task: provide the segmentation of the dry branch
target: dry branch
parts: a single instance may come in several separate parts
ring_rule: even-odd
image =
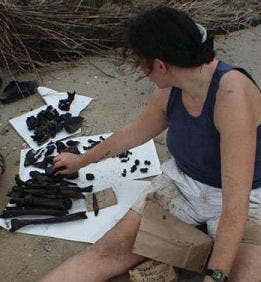
[[[9,1],[5,0],[0,2],[0,66],[10,71],[17,70],[35,69],[51,61],[67,61],[90,54],[96,54],[103,55],[112,48],[123,46],[124,42],[124,28],[128,19],[139,12],[155,5],[153,1],[127,1],[121,0],[109,2],[108,0],[49,0],[29,1],[17,0]],[[216,33],[223,33],[248,27],[261,20],[257,16],[257,5],[234,5],[231,1],[209,0],[192,0],[190,1],[155,1],[155,3],[169,5],[185,11],[197,21],[206,26],[209,32]]]

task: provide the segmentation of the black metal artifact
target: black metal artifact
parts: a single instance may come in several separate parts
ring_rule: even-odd
[[[57,123],[57,120],[59,116],[59,114],[56,109],[55,109],[51,106],[46,106],[48,107],[44,110],[40,111],[36,116],[36,117],[32,116],[27,118],[27,125],[29,130],[34,130],[34,134],[31,136],[33,140],[37,142],[39,145],[46,141],[51,137],[54,137],[58,131],[59,132],[62,129],[63,125],[59,123]]]
[[[38,125],[38,123],[36,117],[32,116],[31,116],[26,119],[26,123],[28,128],[28,130],[34,130]]]
[[[59,216],[63,216],[67,214],[68,212],[65,210],[44,209],[30,209],[18,208],[14,208],[16,209],[7,210],[9,209],[4,210],[0,215],[0,218],[6,218],[22,216],[27,215],[42,215]]]
[[[60,183],[60,182],[63,178],[63,176],[59,175],[48,175],[44,173],[41,173],[37,171],[30,171],[30,173],[31,179],[27,180],[25,183],[30,186],[33,185],[49,186],[51,184]]]
[[[59,100],[58,108],[61,110],[65,111],[69,111],[70,110],[70,106],[73,101],[75,97],[75,91],[71,93],[69,92],[67,92],[68,97],[66,98],[68,99],[63,99]]]
[[[64,123],[68,118],[72,117],[72,114],[70,113],[64,113],[66,114],[61,114],[58,119],[58,122],[60,122]]]
[[[46,175],[51,177],[55,175],[55,174],[58,170],[53,168],[55,167],[52,165],[50,166],[45,169],[45,173]],[[61,169],[64,168],[63,166]]]
[[[19,174],[15,175],[15,181],[18,186],[26,185],[24,181],[21,180],[19,175],[17,175]]]
[[[78,148],[76,147],[78,146],[69,146],[71,147],[68,147],[62,152],[66,152],[79,155],[81,154]]]
[[[34,219],[30,220],[12,219],[11,222],[11,227],[8,231],[13,232],[25,226],[35,224],[44,224],[59,223],[73,221],[87,218],[86,212],[76,212],[78,213],[73,213],[68,215],[57,217],[48,218],[42,219]]]
[[[126,177],[127,173],[127,170],[125,169],[123,169],[122,176],[125,177]]]
[[[64,189],[63,187],[55,186],[49,189],[41,188],[42,187],[37,188],[33,188],[21,187],[13,186],[11,192],[10,190],[7,194],[8,196],[14,198],[23,198],[27,195],[30,195],[42,198],[53,199],[64,199],[69,198],[78,199],[82,198],[83,199],[85,198],[84,194],[81,193],[85,191],[77,191],[74,189]]]
[[[99,212],[99,208],[97,198],[95,193],[93,193],[93,207],[94,215],[97,216]]]
[[[70,147],[78,146],[80,143],[79,141],[71,140],[70,140],[66,142],[66,145]]]
[[[49,143],[46,147],[45,157],[50,156],[54,151],[56,147],[54,143],[50,144]]]
[[[62,191],[71,190],[77,192],[92,192],[93,188],[93,185],[89,185],[89,186],[81,188],[77,186],[60,186]]]
[[[88,143],[92,144],[96,144],[97,142],[100,143],[100,141],[96,141],[92,139],[88,139]]]
[[[97,145],[98,144],[93,144],[89,146],[83,146],[84,151],[85,150],[87,150],[91,149]]]
[[[23,182],[17,174],[15,178],[16,184],[17,185],[12,187],[11,191],[8,192],[8,196],[10,197],[9,204],[15,204],[15,206],[7,206],[0,214],[0,218],[8,218],[29,215],[41,216],[44,215],[56,216],[51,218],[25,220],[13,219],[10,221],[11,225],[9,231],[13,232],[24,226],[34,224],[45,224],[64,222],[87,218],[85,211],[68,215],[68,211],[72,206],[72,199],[85,199],[83,192],[92,192],[93,187],[92,185],[82,188],[78,187],[75,183],[64,180],[62,176],[49,175],[35,171],[30,172],[31,179]],[[97,204],[95,204],[95,213],[98,214],[99,209]]]
[[[24,182],[24,185],[17,185],[20,187],[25,187],[34,189],[44,188],[49,189],[53,189],[53,187],[66,186],[77,186],[77,184],[63,179],[63,176],[60,175],[56,176],[58,175],[49,176],[44,173],[41,173],[37,171],[32,171],[31,170],[30,175],[32,178]]]
[[[81,188],[77,186],[69,186],[58,183],[59,184],[50,185],[46,186],[34,185],[13,186],[11,192],[18,192],[35,194],[42,194],[40,193],[49,194],[65,194],[70,191],[74,193],[91,192],[93,187],[93,185],[88,186],[83,188]]]
[[[53,163],[53,158],[54,160],[55,156],[48,156],[46,157],[45,158],[45,159],[47,163],[52,165]]]
[[[94,174],[90,173],[87,173],[86,175],[86,179],[89,180],[94,180],[95,178]]]
[[[50,166],[45,169],[45,174],[50,177],[55,176],[56,172],[58,172],[58,171],[63,169],[65,167],[61,167],[58,169],[54,169],[54,166],[52,165]],[[68,179],[71,180],[77,179],[79,176],[79,174],[77,170],[76,172],[69,174],[64,174],[63,177]]]
[[[67,147],[62,141],[59,141],[55,142],[55,143],[57,150],[57,152],[60,153],[67,149]]]
[[[84,119],[83,117],[79,116],[74,116],[76,117],[71,117],[67,119],[64,123],[64,129],[69,133],[73,133],[79,129],[82,125],[82,123]]]
[[[40,169],[46,169],[48,167],[48,163],[46,159],[46,157],[43,161],[34,163],[33,166]]]
[[[121,159],[122,158],[126,158],[124,159],[128,158],[129,155],[132,155],[132,152],[127,150],[127,151],[120,154],[117,156]]]
[[[121,162],[124,163],[128,162],[129,161],[129,157],[126,159],[121,159]]]
[[[148,171],[148,168],[147,167],[145,168],[140,168],[140,172],[145,173],[149,172]]]
[[[79,116],[72,117],[71,113],[62,114],[60,115],[56,109],[49,105],[45,110],[41,110],[36,116],[31,116],[27,118],[26,122],[29,130],[34,130],[34,134],[31,136],[34,141],[39,145],[40,145],[47,141],[51,138],[55,137],[57,133],[61,131],[64,128],[67,132],[72,133],[79,129],[82,124],[83,118]]]
[[[44,150],[42,149],[40,149],[36,151],[32,149],[31,149],[26,153],[25,158],[24,165],[25,167],[29,166],[33,164],[41,157]]]
[[[135,165],[132,166],[130,172],[131,170],[131,173],[135,172],[137,170],[137,166]]]
[[[44,160],[40,162],[36,162],[31,165],[35,167],[37,168],[42,169],[44,170],[47,169],[48,166],[53,164],[53,160],[55,156],[47,156],[43,159]]]
[[[38,193],[42,192],[46,192],[47,194],[54,193],[62,193],[66,191],[76,192],[92,192],[93,184],[83,188],[78,187],[76,183],[63,179],[64,176],[60,175],[59,176],[53,175],[48,175],[44,173],[41,173],[37,171],[31,171],[30,173],[31,179],[26,181],[22,181],[18,175],[15,176],[16,186],[13,186],[11,192],[19,193],[37,193],[33,191],[38,191]]]
[[[137,166],[141,163],[140,162],[137,158],[135,161],[135,165]]]
[[[77,170],[76,172],[69,174],[65,174],[64,176],[66,179],[73,180],[77,179],[79,176],[79,174]]]
[[[23,198],[17,197],[12,197],[9,202],[12,204],[16,204],[20,206],[33,207],[44,207],[54,209],[63,210],[67,210],[71,208],[72,206],[72,202],[70,198],[60,199],[53,199],[43,198],[32,196],[30,193]]]
[[[83,146],[83,149],[86,150],[92,149],[92,148],[101,143],[101,141],[97,140],[99,141],[91,140],[93,139],[88,139],[88,143],[92,144],[88,146]]]
[[[144,165],[151,165],[151,162],[147,160],[145,160],[144,163]]]

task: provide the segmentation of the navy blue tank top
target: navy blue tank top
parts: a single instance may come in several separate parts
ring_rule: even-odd
[[[255,83],[252,77],[244,69],[229,65],[221,61],[219,61],[211,81],[206,99],[200,116],[194,117],[188,113],[182,101],[182,93],[181,89],[173,87],[169,98],[167,110],[168,125],[167,142],[168,149],[175,159],[179,169],[192,178],[202,183],[215,187],[221,188],[221,170],[220,147],[220,135],[214,124],[214,109],[216,98],[216,94],[218,90],[221,77],[227,72],[233,69],[236,69],[243,73]],[[257,129],[257,144],[254,175],[252,189],[261,188],[261,124]]]

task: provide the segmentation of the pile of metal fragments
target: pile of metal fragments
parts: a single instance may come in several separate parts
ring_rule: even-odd
[[[58,132],[62,131],[63,129],[67,132],[71,134],[77,131],[82,125],[84,118],[80,116],[72,116],[72,114],[68,112],[63,114],[59,114],[57,110],[50,105],[46,107],[46,109],[41,111],[35,116],[33,115],[27,118],[26,122],[28,130],[33,132],[32,138],[39,146],[46,142],[51,138],[54,138]],[[59,100],[58,108],[63,111],[70,111],[70,106],[73,101],[75,97],[75,92],[71,93],[67,92],[68,98]]]
[[[83,188],[78,187],[75,183],[65,180],[63,176],[54,174],[50,175],[36,171],[31,171],[30,173],[31,179],[23,182],[18,175],[14,178],[16,183],[7,194],[10,197],[8,206],[4,209],[0,215],[1,218],[13,218],[10,222],[9,231],[13,232],[24,226],[34,224],[47,224],[56,223],[79,220],[80,219],[87,219],[86,211],[68,214],[72,206],[72,199],[85,199],[84,192],[92,192],[93,186],[91,185],[87,187]],[[25,216],[23,215],[43,216],[50,215],[50,218],[24,219],[17,219],[16,217]]]

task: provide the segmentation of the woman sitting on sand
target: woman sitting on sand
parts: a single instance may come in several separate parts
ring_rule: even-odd
[[[152,184],[151,190],[145,193],[154,192],[154,196],[167,209],[185,222],[192,224],[207,223],[209,235],[215,239],[214,247],[207,268],[209,269],[203,281],[225,281],[227,277],[234,282],[258,282],[261,278],[261,250],[260,239],[244,242],[244,234],[247,228],[247,223],[252,221],[261,225],[261,97],[259,89],[251,77],[244,69],[230,65],[215,58],[212,39],[208,37],[204,28],[196,23],[184,13],[171,8],[159,7],[144,13],[131,21],[128,34],[130,47],[138,61],[140,67],[146,76],[157,85],[144,112],[135,120],[117,130],[111,137],[88,152],[81,156],[63,153],[55,158],[55,168],[65,167],[60,173],[71,173],[89,164],[110,156],[114,156],[133,147],[144,143],[167,129],[167,147],[174,158],[162,166],[165,175],[156,177]],[[91,281],[95,282],[104,281],[121,274],[146,259],[131,252],[141,219],[146,195],[142,195],[139,200],[119,223],[94,244],[84,252],[71,258],[47,275],[42,281]]]

